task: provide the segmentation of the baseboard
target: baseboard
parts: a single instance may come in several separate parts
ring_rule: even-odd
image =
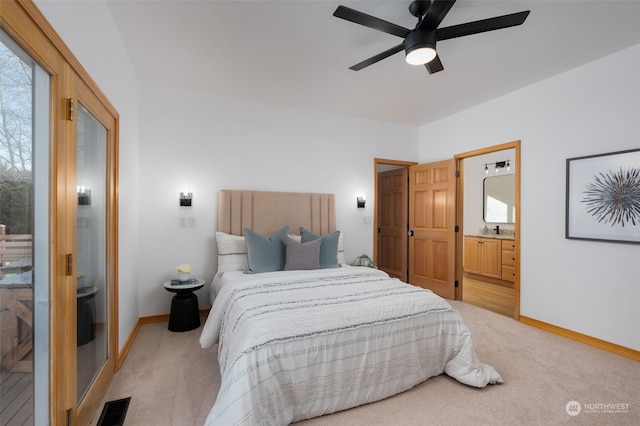
[[[168,322],[169,320],[169,314],[161,314],[163,315],[158,315],[146,317],[141,317],[139,320],[141,324],[151,324],[163,322]]]
[[[640,351],[629,348],[609,342],[560,327],[521,315],[519,318],[519,322],[568,338],[624,357],[632,359],[636,361],[640,361]]]
[[[120,369],[124,362],[133,344],[141,326],[145,324],[151,324],[165,322],[169,322],[169,314],[158,315],[139,318],[118,356],[116,367],[116,372]],[[204,310],[200,310],[200,317],[206,318],[209,313],[209,308]]]
[[[139,318],[134,327],[118,356],[116,364],[116,371],[118,371],[122,366],[132,346],[139,331],[141,325],[141,321]]]

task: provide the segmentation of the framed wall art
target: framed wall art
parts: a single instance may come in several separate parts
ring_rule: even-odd
[[[569,239],[597,240],[615,242],[640,244],[640,148],[637,149],[566,159],[566,225],[565,237]]]

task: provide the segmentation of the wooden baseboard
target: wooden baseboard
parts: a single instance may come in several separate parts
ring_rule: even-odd
[[[158,315],[139,318],[118,356],[116,364],[116,372],[120,369],[124,362],[133,344],[141,326],[145,324],[151,324],[169,321],[169,314],[162,314]],[[204,310],[200,310],[200,316],[206,318],[209,313],[209,308]]]
[[[632,359],[636,361],[640,361],[640,351],[629,348],[609,342],[560,327],[521,315],[519,318],[519,322],[571,339],[624,357]]]
[[[138,319],[135,326],[130,334],[118,356],[116,364],[116,371],[118,371],[122,366],[130,350],[139,331],[141,324],[141,319]]]
[[[141,317],[139,321],[140,321],[141,324],[151,324],[163,322],[168,322],[169,320],[169,314],[161,314],[163,315],[158,315],[146,317]]]

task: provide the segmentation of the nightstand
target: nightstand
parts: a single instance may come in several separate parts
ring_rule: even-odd
[[[172,285],[172,281],[168,281],[164,283],[164,288],[169,291],[176,293],[172,299],[171,306],[168,329],[175,332],[182,332],[197,329],[200,325],[200,316],[197,296],[193,292],[203,287],[205,282],[203,279],[197,279],[194,283],[186,284],[176,284]]]

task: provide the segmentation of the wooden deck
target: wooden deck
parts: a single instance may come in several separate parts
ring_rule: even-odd
[[[0,425],[6,426],[33,425],[33,402],[32,398],[33,394],[33,373],[18,373],[3,371],[0,374]]]

